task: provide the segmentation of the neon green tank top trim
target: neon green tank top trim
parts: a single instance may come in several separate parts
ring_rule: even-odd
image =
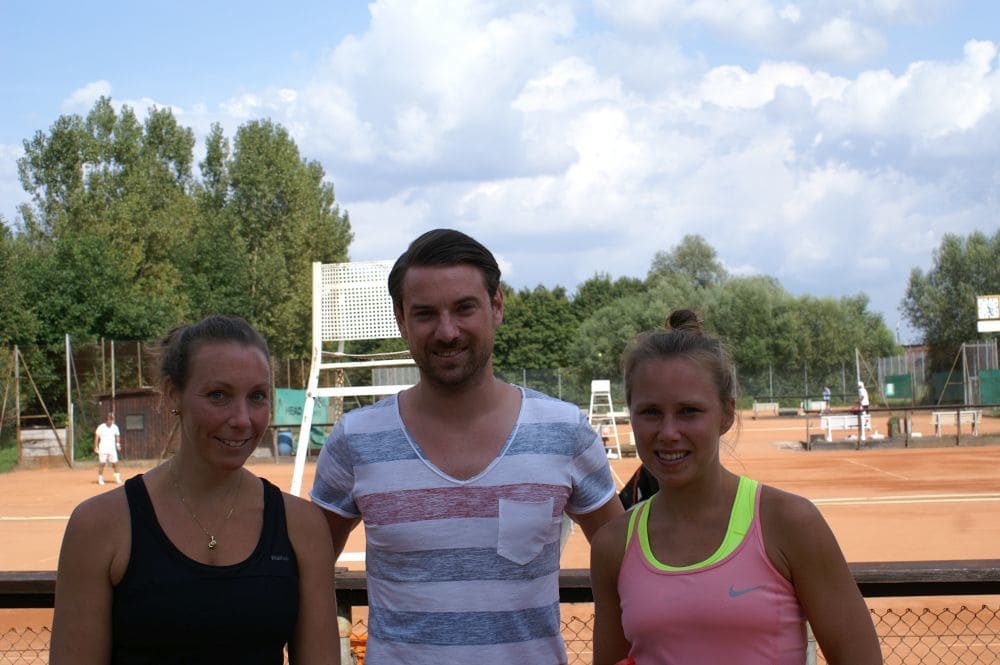
[[[635,532],[635,524],[638,519],[638,533],[640,545],[645,558],[655,568],[666,571],[687,571],[709,566],[722,560],[734,551],[743,540],[750,528],[754,516],[755,500],[758,481],[740,475],[737,491],[725,537],[717,550],[704,560],[690,565],[677,567],[662,563],[656,559],[651,550],[647,527],[651,497],[634,508],[630,513],[626,546]]]

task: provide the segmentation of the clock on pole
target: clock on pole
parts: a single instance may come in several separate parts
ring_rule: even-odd
[[[980,333],[991,332],[1000,332],[1000,295],[978,295],[977,300],[978,330]]]

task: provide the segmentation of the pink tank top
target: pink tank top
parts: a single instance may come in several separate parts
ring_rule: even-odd
[[[705,562],[682,568],[672,568],[655,560],[649,547],[646,525],[649,508],[648,500],[636,506],[630,519],[628,540],[618,579],[624,634],[632,646],[629,654],[637,665],[649,665],[737,663],[744,665],[803,665],[806,649],[805,619],[792,585],[772,565],[764,548],[759,519],[760,489],[756,481],[741,476],[727,535],[720,549]]]

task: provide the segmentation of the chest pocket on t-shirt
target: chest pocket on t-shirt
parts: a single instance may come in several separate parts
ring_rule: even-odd
[[[553,519],[553,498],[539,502],[523,502],[500,498],[499,513],[498,554],[509,560],[522,565],[528,563],[540,553],[545,545],[553,541],[553,526],[559,523]]]

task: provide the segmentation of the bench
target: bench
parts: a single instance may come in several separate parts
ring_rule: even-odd
[[[755,419],[762,413],[768,413],[775,416],[779,415],[779,402],[760,402],[754,401],[753,406],[753,418]]]
[[[840,415],[829,415],[821,416],[821,427],[825,432],[825,440],[829,442],[833,440],[832,435],[832,430],[852,430],[857,429],[859,418],[857,414],[844,414]],[[871,418],[870,414],[862,414],[861,419],[864,430],[868,431],[872,431]]]
[[[811,412],[816,413],[820,413],[825,411],[827,406],[826,402],[822,400],[808,400],[800,402],[800,407],[802,411],[807,413]]]
[[[981,410],[962,410],[960,411],[936,411],[932,412],[932,417],[935,429],[935,435],[939,437],[942,435],[942,426],[947,425],[956,426],[956,414],[958,422],[964,425],[972,425],[972,436],[978,436],[978,428],[981,415]]]

